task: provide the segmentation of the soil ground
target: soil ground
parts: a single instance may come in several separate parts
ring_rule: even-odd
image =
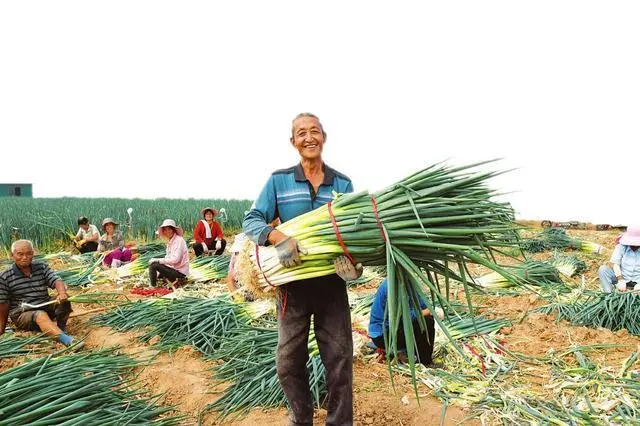
[[[72,318],[69,327],[72,334],[84,338],[88,349],[118,345],[123,352],[142,360],[153,359],[151,364],[140,368],[140,381],[151,394],[163,394],[162,403],[175,406],[180,412],[190,415],[189,424],[196,424],[198,412],[216,399],[218,393],[224,390],[225,384],[212,382],[210,369],[213,365],[192,348],[184,347],[172,353],[160,353],[152,346],[137,339],[140,333],[118,333],[109,328],[93,326],[89,321],[94,312]],[[589,353],[592,359],[599,363],[618,366],[640,343],[640,338],[630,335],[624,330],[613,332],[609,330],[573,326],[565,321],[557,322],[551,317],[529,311],[545,303],[537,295],[525,292],[517,296],[504,296],[486,295],[474,296],[474,302],[486,316],[511,319],[513,326],[502,328],[501,332],[506,348],[531,356],[544,356],[552,349],[559,350],[574,344],[617,344],[621,347]],[[441,423],[442,405],[427,387],[420,386],[421,401],[418,406],[409,379],[398,377],[395,393],[391,386],[386,366],[372,358],[356,359],[354,366],[354,407],[355,423],[359,425],[433,425]],[[590,230],[568,230],[572,236],[601,244],[607,249],[599,255],[578,254],[590,267],[584,275],[584,282],[589,288],[597,289],[597,267],[607,262],[619,231],[598,231]],[[225,423],[240,425],[285,425],[287,416],[286,409],[254,410],[244,417]],[[466,410],[448,406],[443,424],[480,424],[477,420],[464,419],[470,414]],[[0,371],[20,363],[24,359],[0,360]],[[210,425],[218,424],[216,414],[204,415],[203,424]],[[377,283],[369,283],[356,291],[367,293],[375,291]],[[318,410],[313,424],[324,424],[325,410]],[[76,306],[76,315],[95,308],[94,306]],[[549,252],[530,256],[541,260],[550,257]],[[574,284],[580,284],[582,277],[566,280]],[[535,228],[523,234],[532,235],[541,228]],[[471,268],[474,275],[482,272],[480,268]],[[539,382],[544,381],[545,373],[540,371]],[[538,221],[527,224],[538,226]],[[537,378],[532,378],[533,387]],[[457,294],[463,300],[464,296]]]

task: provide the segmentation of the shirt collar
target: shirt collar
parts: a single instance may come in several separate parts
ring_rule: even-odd
[[[334,170],[330,167],[323,163],[322,167],[324,173],[324,177],[322,185],[332,185],[334,178],[336,175]],[[307,182],[308,180],[304,174],[304,171],[300,162],[294,168],[294,177],[297,182]]]
[[[19,277],[25,277],[26,279],[26,275],[24,275],[24,274],[17,265],[15,262],[12,267],[14,274],[18,274]],[[31,274],[33,274],[33,269],[34,265],[32,262],[31,267]]]

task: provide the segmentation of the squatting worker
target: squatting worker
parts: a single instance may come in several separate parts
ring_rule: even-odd
[[[69,316],[72,311],[65,285],[47,264],[39,262],[33,262],[34,250],[30,240],[18,240],[13,243],[11,247],[12,256],[15,262],[11,267],[0,274],[0,336],[4,333],[7,320],[9,316],[19,330],[40,331],[49,336],[57,338],[65,346],[73,345],[74,338],[66,334],[66,326]],[[56,289],[57,293],[56,302],[37,308],[23,306],[23,302],[34,306],[51,301],[47,289]]]
[[[362,272],[361,266],[355,267],[344,255],[334,261],[337,274],[316,278],[295,281],[279,287],[279,291],[286,292],[286,309],[278,305],[279,333],[276,362],[278,377],[291,408],[291,425],[312,425],[314,409],[306,367],[306,363],[309,357],[307,343],[312,314],[314,319],[314,330],[322,361],[326,369],[328,390],[326,425],[350,425],[353,420],[352,397],[352,342],[350,314],[345,281],[357,278]],[[300,253],[305,254],[297,240],[268,225],[274,218],[279,217],[282,223],[319,207],[331,201],[333,192],[348,193],[354,191],[349,178],[326,165],[321,158],[326,138],[322,125],[315,115],[308,113],[301,113],[293,121],[290,142],[300,155],[300,162],[295,166],[273,172],[243,222],[243,230],[251,240],[260,245],[275,245],[281,265],[288,267],[300,264]]]
[[[93,224],[91,224],[88,218],[83,216],[80,216],[77,221],[79,228],[78,232],[74,238],[76,246],[81,254],[98,251],[98,249],[100,234],[97,227]]]
[[[611,292],[614,286],[620,291],[624,291],[631,288],[635,291],[640,291],[640,226],[636,225],[630,225],[619,240],[612,254],[610,262],[613,266],[604,265],[600,267],[599,272],[600,284],[602,291],[607,293]]]
[[[417,353],[419,362],[428,367],[434,367],[433,360],[433,354],[435,338],[435,319],[426,304],[426,302],[418,295],[419,304],[421,309],[420,314],[424,317],[425,321],[426,329],[422,329],[418,320],[416,312],[412,305],[410,309],[415,346],[416,347],[407,349],[403,326],[401,321],[397,330],[398,342],[398,349],[405,351],[411,350]],[[389,321],[384,319],[384,313],[386,308],[388,297],[388,280],[386,277],[380,284],[374,298],[370,314],[370,319],[368,331],[370,337],[377,348],[385,352],[384,332],[385,328],[389,333]],[[440,319],[445,318],[441,308],[436,307],[436,313]]]

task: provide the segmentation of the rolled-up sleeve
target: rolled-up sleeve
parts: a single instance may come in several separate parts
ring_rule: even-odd
[[[268,244],[267,237],[274,227],[267,225],[275,219],[277,208],[277,201],[275,184],[273,176],[271,176],[255,201],[251,209],[244,219],[243,224],[243,232],[255,243],[263,246]]]

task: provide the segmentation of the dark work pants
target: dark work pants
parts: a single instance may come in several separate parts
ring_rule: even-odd
[[[183,278],[186,276],[178,271],[166,265],[162,264],[156,262],[149,265],[149,272],[150,282],[151,286],[155,287],[156,285],[158,276],[167,278],[170,282],[178,278]]]
[[[281,301],[278,306],[279,335],[276,362],[278,377],[292,411],[291,425],[312,425],[314,409],[306,365],[309,356],[307,344],[312,314],[315,334],[321,358],[327,373],[327,382],[328,388],[326,425],[353,425],[352,384],[353,344],[352,338],[350,313],[345,282],[335,274],[331,276],[302,280],[285,285],[281,289]],[[286,290],[286,307],[283,313],[284,295]]]
[[[84,254],[85,253],[93,252],[97,251],[98,247],[98,243],[94,241],[90,241],[82,245],[79,249],[80,253]]]
[[[210,245],[210,247],[207,243],[208,249],[209,247],[209,252],[215,251],[214,255],[220,255],[224,252],[226,245],[226,240],[222,238],[221,243],[221,247],[219,250],[215,250],[215,242]],[[196,256],[200,256],[203,254],[204,250],[201,244],[202,243],[194,243],[192,247],[193,247]]]
[[[435,335],[435,322],[433,316],[425,316],[426,326],[426,332],[421,329],[418,320],[413,320],[413,327],[414,337],[416,344],[420,363],[426,366],[433,362],[432,358]],[[398,332],[398,349],[406,349],[405,336],[401,325]],[[385,350],[384,338],[383,336],[372,338],[373,343],[379,348]]]

